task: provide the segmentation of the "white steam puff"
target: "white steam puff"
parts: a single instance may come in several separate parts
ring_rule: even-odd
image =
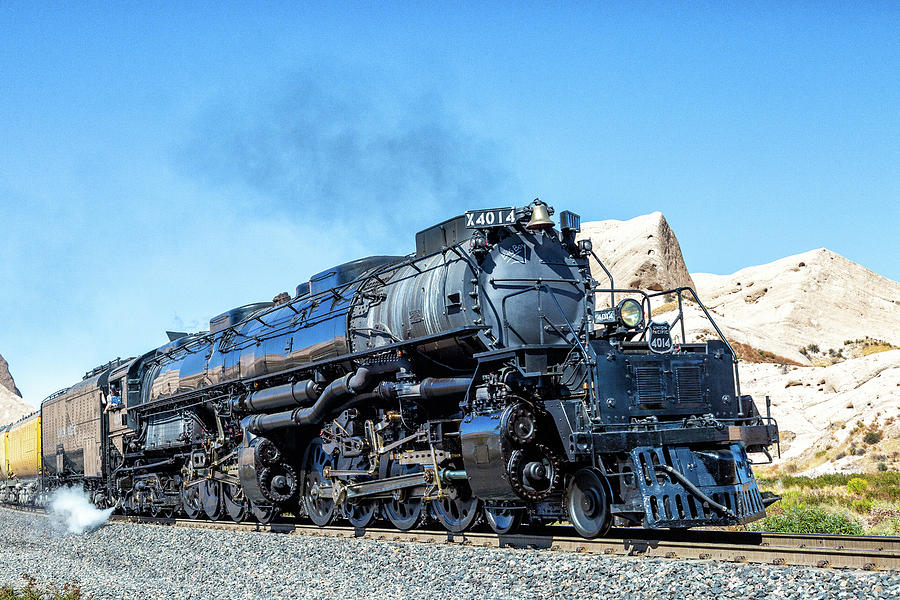
[[[95,530],[106,522],[113,510],[112,508],[103,510],[98,509],[90,502],[89,498],[83,490],[75,488],[60,488],[50,496],[49,513],[53,519],[70,533],[79,534]]]

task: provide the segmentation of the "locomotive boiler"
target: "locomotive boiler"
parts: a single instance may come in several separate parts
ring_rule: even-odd
[[[682,300],[702,304],[689,287],[649,294],[601,284],[590,275],[592,262],[605,269],[587,240],[576,240],[581,218],[564,210],[554,224],[551,208],[537,200],[527,206],[470,211],[417,233],[415,252],[405,256],[373,256],[328,269],[297,286],[294,294],[236,308],[211,319],[208,332],[170,335],[169,343],[142,356],[102,366],[61,395],[86,403],[91,431],[72,432],[70,447],[61,439],[43,450],[48,482],[84,481],[98,504],[114,505],[126,512],[267,521],[286,511],[323,526],[340,518],[361,529],[381,518],[404,530],[433,519],[454,533],[484,521],[497,532],[508,533],[520,525],[568,520],[583,537],[603,535],[612,524],[672,527],[741,524],[762,517],[769,500],[759,494],[747,453],[764,453],[777,439],[777,426],[740,392],[735,354],[724,337],[688,344],[684,334]],[[679,313],[673,323],[651,321],[651,305],[662,298],[677,298]],[[45,412],[58,405],[72,411],[78,402],[59,403],[58,397],[45,402]]]

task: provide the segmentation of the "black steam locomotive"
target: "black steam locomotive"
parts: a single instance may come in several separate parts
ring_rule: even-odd
[[[550,207],[537,200],[526,207],[472,211],[417,233],[414,255],[368,257],[324,271],[272,301],[245,305],[213,318],[208,333],[170,334],[171,342],[138,358],[110,363],[87,374],[84,381],[49,398],[43,405],[43,477],[47,488],[74,483],[85,486],[96,503],[131,513],[268,521],[285,510],[322,526],[342,518],[360,529],[382,518],[405,530],[432,518],[456,533],[484,519],[496,532],[507,533],[524,523],[568,521],[586,538],[605,534],[612,523],[674,528],[745,523],[763,517],[768,499],[760,495],[746,453],[761,452],[777,440],[777,426],[739,390],[735,355],[725,338],[685,344],[682,302],[690,301],[706,311],[689,287],[650,294],[601,285],[591,277],[591,261],[602,267],[588,240],[576,240],[581,218],[563,211],[556,229]],[[678,304],[675,323],[653,323],[650,302],[664,298]],[[681,330],[679,344],[673,341],[672,326]]]

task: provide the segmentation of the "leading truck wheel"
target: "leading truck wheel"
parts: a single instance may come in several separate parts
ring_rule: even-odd
[[[566,498],[566,504],[569,520],[581,536],[590,539],[606,535],[611,527],[610,496],[608,484],[593,469],[582,469],[576,472],[568,487]]]
[[[484,507],[484,516],[485,520],[493,531],[500,535],[504,535],[512,533],[518,528],[521,523],[523,510],[521,509],[498,507]]]

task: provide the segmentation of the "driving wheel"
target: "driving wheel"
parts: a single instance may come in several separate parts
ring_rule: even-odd
[[[200,498],[199,484],[194,484],[182,490],[182,509],[188,518],[193,519],[197,519],[199,516],[202,509],[201,496]]]
[[[472,496],[468,485],[464,483],[455,490],[448,490],[449,496],[432,502],[431,506],[432,514],[449,532],[458,533],[466,531],[476,523],[481,513],[481,504],[479,499]]]
[[[393,490],[391,497],[383,502],[383,510],[385,515],[394,526],[402,530],[408,530],[417,526],[424,518],[424,503],[420,496],[413,495],[409,489]],[[386,466],[382,467],[382,477],[393,477],[418,472],[422,466],[414,465],[403,465],[395,461],[389,461]]]
[[[210,520],[216,521],[223,515],[223,505],[221,499],[221,484],[215,480],[204,480],[199,486],[200,495],[203,511]]]
[[[335,512],[335,505],[332,495],[331,485],[324,476],[324,468],[332,466],[332,457],[323,450],[321,438],[316,438],[308,445],[304,458],[304,474],[302,490],[302,499],[308,514],[313,523],[320,527],[326,526],[333,519]]]
[[[230,484],[222,484],[222,496],[224,507],[230,518],[237,523],[241,522],[247,518],[248,512],[248,504],[240,485]]]

